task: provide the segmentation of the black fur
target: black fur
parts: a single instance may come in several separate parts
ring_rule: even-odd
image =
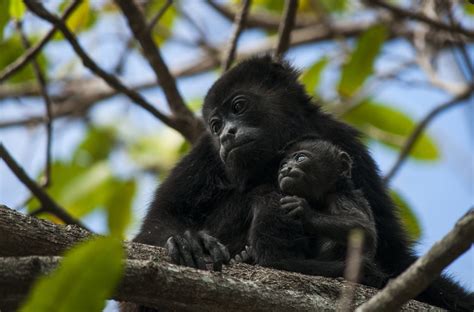
[[[196,246],[200,246],[203,254],[224,263],[228,260],[228,253],[215,243],[203,240],[203,233],[215,238],[226,247],[232,256],[244,249],[251,220],[250,208],[252,200],[250,195],[256,187],[275,181],[279,161],[277,151],[296,138],[307,135],[315,135],[330,142],[348,153],[354,162],[352,176],[355,187],[363,191],[373,211],[379,240],[375,259],[385,272],[395,276],[416,260],[405,231],[402,227],[394,206],[384,186],[375,163],[360,140],[356,130],[324,113],[311,100],[297,80],[298,74],[289,64],[273,62],[270,57],[257,57],[240,63],[221,77],[211,88],[206,96],[203,111],[206,124],[215,109],[220,114],[228,114],[230,106],[234,105],[231,95],[245,94],[248,98],[252,113],[242,122],[236,119],[232,127],[218,129],[226,132],[214,135],[208,130],[188,155],[183,158],[159,188],[141,229],[135,241],[160,246],[166,246],[188,253],[188,262],[197,268],[196,255],[186,239],[180,240],[187,245],[180,249],[174,241],[169,241],[170,236],[184,238],[187,230]],[[472,310],[473,304],[472,298],[460,287],[442,276],[417,298],[443,308]],[[258,140],[229,154],[230,147],[221,148],[237,137],[248,134]],[[176,263],[183,263],[183,254],[175,254]]]
[[[344,275],[348,235],[352,229],[361,229],[365,235],[365,244],[361,283],[380,288],[388,278],[377,267],[374,262],[377,241],[375,225],[370,207],[361,191],[354,189],[350,176],[352,162],[348,154],[326,141],[306,139],[290,146],[286,152],[280,166],[278,178],[279,190],[274,187],[258,187],[252,207],[253,219],[249,235],[250,256],[238,254],[237,262],[246,260],[261,265],[307,274],[334,277],[340,277]]]

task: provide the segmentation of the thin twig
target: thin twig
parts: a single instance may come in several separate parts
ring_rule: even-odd
[[[149,32],[151,32],[156,24],[166,12],[168,9],[172,4],[173,0],[166,0],[166,2],[163,6],[150,21],[148,24],[147,28]]]
[[[147,27],[143,14],[133,1],[123,0],[116,0],[115,3],[119,6],[126,18],[132,32],[142,48],[144,54],[154,72],[158,82],[161,86],[167,100],[169,107],[175,118],[174,121],[179,124],[180,132],[191,142],[195,142],[202,133],[204,126],[201,122],[186,105],[176,85],[175,79],[171,74],[166,63],[163,59],[159,48],[154,42],[150,32]]]
[[[64,36],[69,42],[76,53],[81,59],[85,67],[89,68],[94,73],[100,77],[112,88],[127,95],[130,99],[167,125],[181,132],[183,131],[178,127],[176,122],[165,115],[153,106],[141,95],[137,92],[127,87],[116,77],[108,73],[103,69],[94,61],[90,57],[81,46],[75,37],[65,24],[58,18],[46,10],[41,3],[33,0],[25,0],[25,3],[30,10],[43,19],[53,24],[62,32]]]
[[[355,229],[350,232],[348,239],[348,245],[346,266],[344,275],[346,282],[342,291],[338,304],[337,311],[340,312],[346,312],[353,311],[353,299],[355,291],[355,283],[359,283],[363,255],[364,235],[363,231],[359,229]]]
[[[281,59],[283,55],[288,49],[290,44],[290,40],[291,32],[294,26],[295,22],[298,5],[298,0],[286,0],[285,3],[284,18],[282,18],[279,28],[279,33],[277,45],[275,50],[275,54],[274,54],[277,59]]]
[[[230,67],[234,59],[237,43],[243,28],[244,28],[245,22],[247,17],[251,2],[251,0],[243,0],[242,6],[240,12],[236,15],[233,28],[231,39],[229,43],[222,62],[222,68],[223,72],[227,71]]]
[[[245,28],[262,28],[273,31],[278,30],[280,23],[281,19],[275,14],[264,12],[254,12],[248,14],[245,26]],[[214,9],[218,13],[230,21],[234,21],[238,12],[231,7],[227,5],[218,3],[213,0],[206,0],[206,3]],[[294,27],[297,28],[302,28],[316,25],[319,22],[313,16],[309,16],[303,15],[296,20]]]
[[[430,285],[446,266],[456,259],[470,248],[473,242],[474,234],[474,210],[472,207],[456,224],[454,228],[445,236],[439,241],[434,244],[426,254],[421,257],[406,270],[395,279],[389,282],[387,286],[368,301],[356,309],[357,312],[388,311],[399,311],[401,306],[411,299],[415,297]]]
[[[435,20],[421,13],[414,12],[388,3],[382,0],[368,0],[368,3],[381,7],[392,12],[397,15],[401,17],[410,19],[420,21],[433,27],[439,29],[444,30],[450,32],[454,32],[462,34],[468,37],[474,38],[474,31],[469,30],[461,27],[457,25],[453,26],[449,25],[437,20]]]
[[[0,83],[4,81],[14,74],[20,70],[34,58],[43,48],[49,41],[53,37],[57,30],[57,26],[53,25],[53,26],[48,32],[38,43],[31,47],[20,57],[12,63],[7,66],[0,74]],[[75,0],[66,8],[63,14],[60,19],[64,22],[73,12],[76,8],[82,1],[80,0]]]
[[[52,102],[47,90],[47,83],[45,77],[35,56],[31,61],[35,76],[40,88],[40,91],[45,103],[45,108],[46,144],[45,173],[41,182],[41,186],[44,188],[49,186],[51,182],[51,166],[52,152],[51,154],[52,146],[52,124],[53,120],[52,111]],[[16,22],[16,26],[20,34],[22,42],[25,48],[29,49],[31,45],[23,30],[21,21]]]
[[[119,58],[117,64],[114,69],[114,72],[119,74],[123,72],[123,67],[129,54],[131,48],[132,48],[134,42],[134,38],[132,35],[127,41],[125,45],[125,47],[121,54]],[[171,5],[173,1],[174,0],[167,0],[166,2],[160,10],[156,13],[148,24],[147,29],[148,27],[148,31],[152,32],[156,24],[162,17],[166,12],[167,10]]]
[[[457,45],[460,51],[462,57],[464,61],[466,67],[469,73],[470,78],[468,76],[466,80],[471,81],[471,84],[473,84],[474,74],[474,66],[472,61],[467,51],[466,46],[464,43],[460,43],[462,44]],[[454,9],[452,3],[449,5],[449,9],[447,13],[450,22],[453,27],[460,27],[458,22],[455,20],[453,12]],[[462,36],[458,33],[453,31],[452,35],[462,42]],[[453,50],[455,50],[456,46],[454,45],[452,46]],[[462,68],[459,69],[462,71]]]
[[[24,170],[14,159],[6,149],[2,143],[0,143],[0,158],[2,158],[10,169],[21,182],[31,191],[41,204],[43,208],[60,219],[64,222],[68,224],[75,224],[80,226],[88,230],[82,223],[71,216],[69,214],[64,208],[60,206],[33,180],[28,176]]]
[[[463,103],[463,100],[467,99],[474,91],[474,86],[471,86],[459,95],[447,102],[443,104],[436,107],[432,110],[421,120],[413,131],[408,138],[405,143],[401,150],[395,163],[389,171],[384,178],[384,182],[387,183],[390,181],[400,168],[403,163],[411,151],[419,137],[420,137],[424,130],[431,121],[439,114],[450,108]]]

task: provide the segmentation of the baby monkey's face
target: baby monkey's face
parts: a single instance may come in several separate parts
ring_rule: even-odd
[[[311,183],[311,164],[314,157],[313,153],[311,151],[304,149],[298,150],[289,152],[281,162],[278,177],[278,181],[281,191],[289,195],[294,195],[302,197],[307,197]]]

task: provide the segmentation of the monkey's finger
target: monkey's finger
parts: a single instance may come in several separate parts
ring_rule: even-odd
[[[190,230],[186,231],[184,235],[190,246],[192,255],[193,258],[197,268],[203,270],[207,269],[206,268],[206,264],[204,259],[204,255],[201,244],[199,242]]]
[[[300,207],[299,203],[286,203],[288,204],[283,204],[282,203],[281,208],[287,211],[287,213],[292,210],[297,208]]]
[[[237,254],[234,259],[235,259],[235,262],[239,263],[243,262],[243,260],[241,256]]]
[[[242,262],[247,263],[249,262],[249,258],[250,258],[248,254],[244,249],[241,253]]]
[[[175,236],[175,240],[176,240],[180,255],[183,259],[185,263],[180,263],[187,266],[195,268],[197,267],[193,259],[191,252],[191,248],[189,245],[188,241],[184,238],[180,236]]]
[[[211,236],[204,232],[200,232],[200,236],[205,247],[208,251],[213,261],[214,271],[222,271],[222,263],[228,263],[230,260],[230,255],[226,247],[220,243],[219,243],[217,239]]]
[[[225,246],[212,236],[204,232],[200,232],[200,235],[203,243],[206,248],[210,251],[215,248],[217,247],[217,249],[220,250],[221,255],[222,253],[224,263],[226,263],[231,260],[230,254],[226,246]]]
[[[181,264],[180,257],[179,249],[175,239],[172,235],[171,237],[169,237],[165,245],[165,247],[167,250],[168,254],[171,259],[172,263],[177,264]]]
[[[288,216],[291,217],[297,217],[302,215],[303,213],[303,209],[300,207],[298,207],[288,212]]]
[[[299,198],[297,197],[289,196],[285,196],[280,199],[280,203],[282,204],[291,203],[298,201]]]

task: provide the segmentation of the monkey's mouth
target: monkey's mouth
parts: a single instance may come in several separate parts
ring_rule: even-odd
[[[255,140],[245,140],[245,141],[238,143],[227,148],[225,147],[221,147],[221,151],[220,153],[221,159],[225,162],[232,152],[233,152],[241,148],[242,147],[247,145],[253,142]]]

